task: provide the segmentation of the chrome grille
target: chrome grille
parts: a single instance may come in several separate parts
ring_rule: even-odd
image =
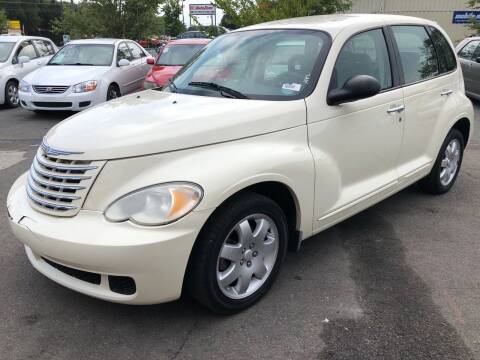
[[[37,93],[42,94],[61,94],[65,92],[69,87],[70,86],[50,86],[38,85],[34,85],[33,88]]]
[[[31,204],[34,208],[45,213],[58,216],[73,216],[78,213],[92,184],[105,162],[101,161],[90,161],[65,159],[68,155],[61,158],[58,151],[55,156],[47,155],[44,145],[38,151],[34,159],[28,175],[27,194]]]

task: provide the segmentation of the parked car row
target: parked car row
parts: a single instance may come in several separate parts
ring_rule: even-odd
[[[37,112],[54,110],[69,111],[80,111],[109,100],[146,88],[162,86],[197,52],[211,40],[205,39],[190,39],[173,41],[165,46],[155,58],[139,44],[131,40],[123,39],[104,39],[74,40],[59,50],[52,41],[46,38],[19,36],[0,36],[0,67],[1,71],[0,84],[0,103],[4,103],[9,107],[16,107],[20,105],[25,109]]]

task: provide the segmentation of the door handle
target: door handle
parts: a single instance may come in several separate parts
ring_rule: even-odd
[[[452,90],[448,89],[444,89],[441,94],[441,96],[448,96],[452,94],[453,92]]]
[[[399,113],[405,110],[405,106],[403,105],[398,105],[400,106],[395,106],[388,109],[387,112],[388,114],[397,112]]]

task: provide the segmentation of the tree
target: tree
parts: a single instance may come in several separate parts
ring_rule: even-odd
[[[180,20],[180,16],[182,13],[182,8],[178,0],[166,0],[165,4],[163,8],[165,29],[166,34],[172,36],[176,36],[185,31],[185,26]]]
[[[477,33],[480,33],[480,23],[478,20],[474,19],[472,19],[470,26],[471,29]],[[480,7],[480,0],[469,0],[468,4],[470,8],[479,9]]]
[[[335,12],[348,10],[351,6],[351,0],[215,0],[216,6],[224,11],[225,15],[230,23],[230,27],[236,28],[273,20],[296,17],[324,14],[330,14]]]
[[[8,20],[5,11],[2,9],[0,9],[0,33],[2,33],[6,32],[7,26],[7,22]]]
[[[55,33],[60,34],[64,33],[68,34],[73,38],[83,38],[99,36],[106,37],[140,39],[153,34],[158,34],[162,25],[157,14],[159,6],[162,0],[82,0],[77,3],[63,4],[63,15],[52,22],[52,29]]]

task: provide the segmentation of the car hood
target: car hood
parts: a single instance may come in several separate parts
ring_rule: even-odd
[[[43,139],[52,149],[78,153],[70,157],[80,160],[104,160],[153,154],[217,143],[264,134],[306,124],[306,112],[304,100],[270,102],[268,101],[235,99],[189,95],[148,90],[111,101],[87,110],[71,117],[53,127]]]
[[[151,71],[151,72],[148,77],[150,81],[154,81],[157,85],[161,86],[165,85],[168,81],[170,79],[183,67],[181,66],[154,66]]]
[[[107,66],[43,66],[24,77],[24,80],[30,84],[35,85],[56,85],[71,86],[85,81],[94,80],[100,80],[103,75],[111,68]]]

